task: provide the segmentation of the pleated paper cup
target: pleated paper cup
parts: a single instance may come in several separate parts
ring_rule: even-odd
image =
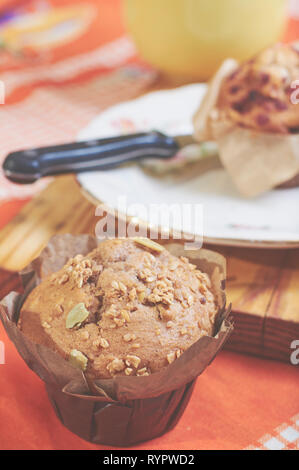
[[[222,256],[214,252],[202,249],[194,251],[184,250],[183,244],[171,243],[164,245],[175,256],[186,256],[204,272],[210,275],[214,294],[217,300],[218,306],[213,336],[205,336],[199,339],[175,361],[160,371],[144,377],[118,376],[108,379],[91,380],[85,373],[76,369],[59,355],[46,347],[32,342],[25,336],[17,326],[21,306],[29,292],[47,275],[60,269],[68,259],[80,253],[85,255],[98,245],[96,239],[86,235],[60,235],[52,238],[39,257],[20,273],[24,287],[24,295],[12,292],[0,302],[0,318],[9,337],[26,363],[44,382],[51,403],[59,419],[68,429],[82,438],[93,443],[117,446],[129,446],[161,435],[170,430],[176,425],[189,401],[197,378],[211,362],[220,350],[232,331],[232,325],[228,317],[231,308],[226,308],[225,283],[225,261]]]

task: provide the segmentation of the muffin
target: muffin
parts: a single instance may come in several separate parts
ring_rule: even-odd
[[[190,399],[197,377],[208,367],[232,332],[233,326],[229,320],[230,306],[226,308],[225,283],[225,259],[218,253],[208,250],[186,250],[181,243],[165,242],[167,249],[147,239],[115,239],[98,244],[96,238],[86,235],[55,235],[39,256],[20,273],[24,289],[24,294],[12,292],[0,302],[0,318],[9,337],[26,363],[43,381],[50,401],[58,418],[65,427],[82,438],[93,443],[117,446],[128,446],[159,436],[172,429],[180,419]]]
[[[299,51],[291,44],[277,44],[265,50],[252,59],[244,63],[231,73],[224,81],[220,91],[217,107],[221,114],[240,126],[260,131],[284,134],[299,132],[299,108],[291,99],[291,95],[294,91],[292,84],[299,78]]]
[[[282,44],[278,43],[261,52],[256,56],[241,65],[229,58],[222,65],[209,86],[203,101],[194,117],[195,137],[199,140],[213,140],[217,142],[221,161],[243,196],[252,197],[276,187],[293,187],[298,185],[299,169],[298,159],[299,129],[299,108],[292,96],[299,76],[299,55],[298,44]]]
[[[103,379],[118,376],[147,376],[161,370],[173,362],[194,343],[205,335],[213,335],[216,314],[219,308],[211,284],[209,276],[199,270],[184,257],[178,258],[158,244],[147,239],[114,239],[105,241],[87,255],[78,255],[70,259],[59,271],[49,275],[30,292],[21,309],[18,326],[27,338],[36,344],[41,344],[53,350],[76,367],[81,368],[90,379]]]

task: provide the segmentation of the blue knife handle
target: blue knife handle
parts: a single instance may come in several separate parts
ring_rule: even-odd
[[[153,131],[154,132],[133,134],[109,138],[92,140],[47,147],[12,152],[6,158],[3,164],[4,175],[9,179],[14,182],[22,184],[31,183],[44,176],[106,169],[115,167],[128,162],[135,161],[148,157],[155,158],[170,158],[175,155],[179,147],[174,138],[165,135],[159,132]]]

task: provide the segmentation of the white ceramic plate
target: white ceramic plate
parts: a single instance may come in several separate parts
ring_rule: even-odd
[[[126,196],[126,205],[141,203],[147,206],[151,203],[190,203],[203,205],[204,238],[206,242],[238,246],[265,247],[281,248],[299,246],[299,188],[274,190],[254,199],[249,200],[242,198],[234,187],[227,172],[222,169],[213,170],[199,176],[195,174],[191,177],[172,178],[168,175],[164,177],[157,177],[145,172],[138,164],[126,167],[99,172],[80,173],[77,178],[85,193],[91,196],[93,200],[100,201],[112,208],[117,208],[118,196]],[[154,92],[133,101],[122,103],[113,107],[102,113],[80,132],[78,140],[92,139],[134,132],[157,129],[170,135],[192,133],[192,117],[200,102],[205,90],[205,84],[195,84],[171,90]],[[200,234],[202,227],[193,227],[193,233]],[[129,215],[135,215],[132,211]]]

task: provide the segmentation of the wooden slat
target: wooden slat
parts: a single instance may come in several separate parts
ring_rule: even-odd
[[[298,273],[299,265],[299,249],[295,249],[287,252],[286,254],[280,270],[279,277],[274,294],[271,300],[267,313],[267,318],[274,318],[289,321],[298,321],[299,313],[299,277]]]
[[[283,264],[286,254],[286,250],[268,250],[237,248],[231,247],[227,248],[215,246],[209,246],[210,249],[215,249],[224,255],[227,260],[227,273],[228,271],[227,283],[229,295],[229,299],[232,303],[236,311],[252,314],[264,317],[267,311],[280,276],[281,266]]]
[[[78,186],[75,181],[73,176],[63,176],[57,178],[39,195],[32,199],[15,218],[0,231],[0,266],[9,270],[20,270],[36,257],[52,235],[58,233],[81,233],[87,230],[89,233],[93,233],[96,220],[94,216],[95,208],[87,199],[83,198]]]
[[[283,266],[288,263],[289,258],[294,251],[282,250],[270,250],[215,247],[220,252],[227,258],[227,270],[228,274],[227,285],[228,299],[233,305],[233,316],[235,328],[227,348],[235,351],[249,353],[261,356],[285,360],[289,359],[289,334],[292,329],[287,322],[283,321],[281,326],[277,321],[274,326],[268,318],[269,310],[273,304],[281,278]],[[284,308],[278,308],[277,315],[284,317]],[[299,270],[292,271],[298,281]],[[275,348],[272,344],[273,340],[278,342]],[[296,299],[292,298],[290,303],[294,305]],[[299,318],[297,312],[297,323],[299,327]]]
[[[273,357],[273,354],[282,360],[289,361],[292,350],[290,348],[292,341],[299,339],[299,249],[287,251],[280,273],[278,281],[266,314],[264,333],[264,355],[267,357]]]

